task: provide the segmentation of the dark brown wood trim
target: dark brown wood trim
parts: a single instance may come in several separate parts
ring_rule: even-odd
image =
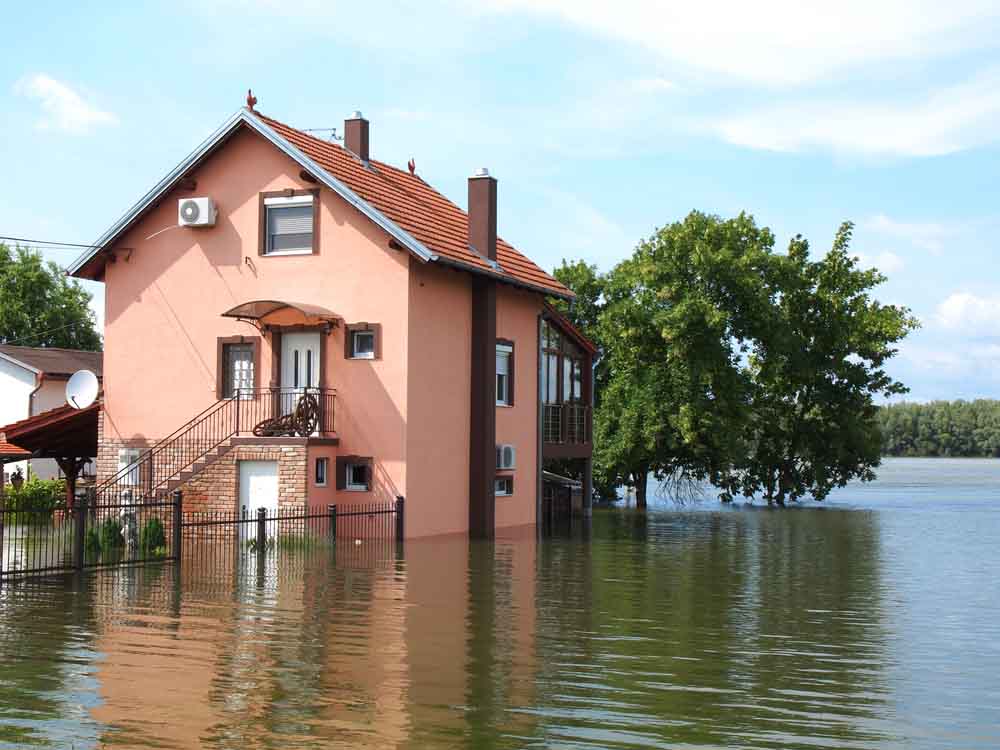
[[[471,341],[469,489],[469,536],[475,539],[493,539],[495,535],[495,504],[494,479],[496,471],[496,405],[495,366],[496,342],[496,283],[484,277],[474,276],[471,281]]]
[[[516,359],[516,346],[513,340],[498,338],[496,341],[497,345],[503,345],[511,347],[511,351],[509,361],[508,386],[508,398],[507,405],[513,407],[515,404],[515,381]]]
[[[258,240],[258,255],[264,257],[270,257],[266,251],[267,235],[266,207],[265,202],[267,198],[282,197],[293,197],[307,195],[313,195],[313,220],[312,243],[312,254],[319,254],[320,250],[319,242],[320,232],[320,192],[318,188],[300,189],[287,188],[283,190],[263,192],[259,193]]]
[[[349,323],[344,326],[344,360],[367,361],[372,361],[365,358],[359,358],[353,357],[352,343],[353,333],[357,331],[369,331],[374,333],[374,360],[382,360],[382,327],[380,323],[358,322],[360,323]]]
[[[276,388],[280,387],[281,377],[281,365],[282,333],[280,329],[270,329],[271,357],[271,373],[270,388]]]
[[[335,485],[337,490],[347,490],[346,471],[347,465],[362,464],[366,466],[366,491],[371,491],[373,480],[373,458],[364,456],[352,455],[336,456],[336,471],[337,473]]]
[[[230,336],[230,337],[217,337],[216,380],[216,396],[218,400],[224,399],[225,385],[225,346],[229,344],[251,344],[253,348],[253,361],[254,365],[253,380],[253,387],[256,391],[260,386],[261,346],[261,336]]]

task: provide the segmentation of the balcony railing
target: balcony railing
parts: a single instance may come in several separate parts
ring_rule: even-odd
[[[544,443],[563,444],[585,444],[591,442],[591,407],[583,404],[563,403],[565,404],[543,404],[543,439]]]
[[[132,462],[95,488],[96,499],[101,502],[117,502],[126,492],[131,497],[150,498],[165,494],[170,480],[193,466],[232,438],[253,435],[263,437],[295,436],[304,437],[328,435],[335,432],[335,391],[331,389],[270,388],[266,389],[239,390],[232,396],[217,402],[142,453]]]

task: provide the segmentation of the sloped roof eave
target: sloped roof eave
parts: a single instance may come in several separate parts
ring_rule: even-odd
[[[291,158],[323,184],[338,194],[384,230],[414,255],[425,262],[437,260],[437,256],[365,201],[358,196],[349,188],[263,122],[247,109],[241,109],[235,113],[147,193],[88,249],[68,266],[67,275],[77,276],[89,262],[114,242],[137,220],[181,180],[185,174],[199,163],[242,125],[249,126]]]

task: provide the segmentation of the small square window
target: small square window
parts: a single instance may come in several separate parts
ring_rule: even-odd
[[[351,332],[351,357],[357,359],[374,359],[375,355],[375,331],[369,331],[357,330]]]
[[[369,490],[368,475],[369,477],[369,468],[367,464],[361,463],[350,463],[346,465],[346,489],[352,491],[365,491]]]
[[[513,495],[513,477],[509,476],[495,477],[494,496],[509,496]]]
[[[327,482],[329,459],[325,457],[320,457],[316,459],[315,468],[315,482],[316,486],[321,487],[327,486]]]

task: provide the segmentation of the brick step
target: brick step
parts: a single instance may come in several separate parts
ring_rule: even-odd
[[[208,451],[202,456],[194,462],[186,469],[173,475],[167,480],[166,485],[167,491],[172,491],[186,483],[206,468],[216,462],[232,450],[234,446],[229,439],[215,448]]]

